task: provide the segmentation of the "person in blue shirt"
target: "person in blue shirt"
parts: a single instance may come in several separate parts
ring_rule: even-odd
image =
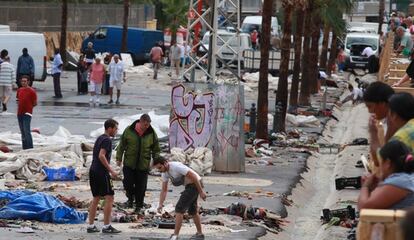
[[[33,58],[28,54],[28,50],[27,48],[23,48],[22,50],[22,54],[18,59],[16,73],[16,82],[19,87],[21,87],[20,80],[21,76],[25,75],[30,77],[29,86],[32,86],[34,79],[35,66]]]
[[[358,209],[405,209],[414,206],[414,175],[412,174],[414,171],[414,158],[408,147],[402,142],[398,140],[391,140],[384,145],[377,153],[377,156],[379,163],[378,173],[363,177],[363,183],[358,201]]]

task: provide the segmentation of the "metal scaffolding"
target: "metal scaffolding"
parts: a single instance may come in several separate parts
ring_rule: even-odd
[[[182,79],[191,82],[195,82],[195,68],[200,69],[207,78],[207,82],[214,82],[220,73],[233,74],[237,79],[241,80],[241,64],[242,52],[237,50],[240,49],[241,41],[240,35],[241,31],[240,27],[240,0],[191,0],[188,15],[188,32],[185,41],[191,48],[191,52],[186,52],[186,56],[190,61],[189,67],[183,70]],[[210,36],[208,49],[203,45],[201,33],[202,27],[206,32],[210,32]],[[236,33],[228,37],[223,37],[218,34],[219,31],[225,31],[230,29]],[[198,51],[203,48],[205,51]]]

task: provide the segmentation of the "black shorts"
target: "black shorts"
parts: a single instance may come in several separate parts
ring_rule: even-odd
[[[198,205],[197,207],[197,202],[199,193],[197,189],[195,184],[187,184],[184,191],[182,192],[180,197],[177,203],[175,208],[175,212],[180,213],[185,213],[187,210],[189,215],[195,215],[197,211]]]
[[[109,195],[113,196],[114,195],[112,179],[110,178],[109,173],[105,172],[99,172],[89,170],[89,181],[91,190],[94,197],[101,197]]]

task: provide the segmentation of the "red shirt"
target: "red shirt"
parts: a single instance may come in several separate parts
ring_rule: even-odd
[[[91,67],[91,71],[90,80],[94,82],[99,84],[103,82],[105,73],[105,66],[102,64],[101,63],[99,64],[94,63]]]
[[[37,103],[37,95],[34,89],[30,87],[22,87],[17,90],[16,98],[18,99],[18,110],[17,114],[20,115],[24,115],[22,114],[28,113],[32,114],[34,105]]]

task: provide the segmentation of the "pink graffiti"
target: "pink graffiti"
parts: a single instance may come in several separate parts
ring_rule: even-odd
[[[179,147],[185,149],[185,150],[191,147],[206,147],[209,143],[212,134],[213,128],[214,102],[214,93],[208,93],[198,94],[191,92],[185,93],[185,87],[182,85],[178,85],[173,88],[172,93],[172,101],[173,117],[170,123],[170,136],[175,136],[170,138],[170,147]]]

